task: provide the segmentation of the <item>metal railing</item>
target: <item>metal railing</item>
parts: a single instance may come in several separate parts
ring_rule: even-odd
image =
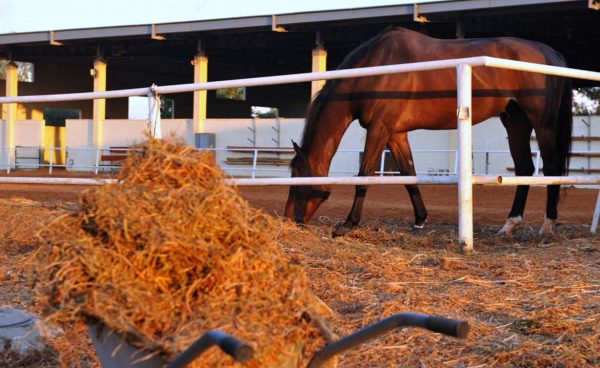
[[[554,184],[577,184],[583,182],[590,184],[600,184],[600,177],[515,177],[508,181],[496,180],[492,177],[482,177],[474,176],[472,170],[472,123],[471,119],[472,103],[472,67],[490,67],[538,73],[557,76],[600,81],[600,73],[582,70],[483,56],[465,58],[422,62],[320,72],[232,80],[224,81],[163,86],[112,91],[36,96],[0,97],[0,104],[100,99],[145,95],[149,97],[149,106],[155,103],[159,94],[179,93],[226,88],[245,87],[306,82],[310,81],[361,77],[401,73],[447,69],[456,68],[457,88],[458,168],[458,217],[459,239],[467,252],[473,250],[473,215],[472,184],[486,182],[500,184],[509,182],[513,185]],[[339,182],[349,185],[361,184],[367,181],[371,184],[403,184],[413,181],[419,182],[419,177],[394,177],[395,181],[390,181],[388,177],[348,178],[342,181],[337,178],[312,178],[312,183]],[[273,184],[286,182],[290,185],[311,182],[308,178],[290,178],[289,181],[273,180]],[[153,115],[150,125],[160,128],[158,113]],[[244,183],[244,179],[240,179],[237,183]],[[441,183],[448,180],[440,180]]]

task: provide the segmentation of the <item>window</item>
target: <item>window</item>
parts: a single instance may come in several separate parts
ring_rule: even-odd
[[[174,110],[174,100],[172,99],[163,98],[161,97],[160,111],[161,119],[172,119],[175,117]]]
[[[44,108],[44,118],[46,126],[55,126],[62,127],[66,126],[66,119],[81,119],[81,110],[72,109],[56,108]]]
[[[253,106],[251,108],[251,116],[254,118],[277,118],[279,117],[278,113],[278,109],[273,107]]]
[[[18,81],[25,82],[34,82],[34,64],[27,62],[21,62],[17,61],[16,64],[18,68]],[[0,79],[5,81],[6,77],[6,69],[9,63],[9,60],[0,60]]]
[[[225,99],[245,101],[246,99],[246,88],[244,87],[238,87],[234,88],[218,89],[216,91],[216,98],[221,99]]]

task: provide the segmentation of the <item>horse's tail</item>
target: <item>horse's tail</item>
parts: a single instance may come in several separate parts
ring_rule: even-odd
[[[559,167],[560,175],[567,175],[569,171],[570,158],[571,154],[573,121],[572,106],[573,93],[572,90],[572,82],[570,78],[565,78],[557,119],[556,135],[555,139],[556,147],[556,151],[560,160]]]

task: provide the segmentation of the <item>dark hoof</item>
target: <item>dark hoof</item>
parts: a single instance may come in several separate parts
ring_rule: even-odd
[[[333,229],[332,235],[334,238],[337,237],[344,236],[353,230],[352,229],[352,228],[347,226],[343,224],[338,224],[339,225],[336,225],[334,231]]]

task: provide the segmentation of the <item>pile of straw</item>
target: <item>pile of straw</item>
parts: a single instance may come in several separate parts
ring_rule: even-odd
[[[124,334],[135,345],[173,356],[184,350],[203,333],[210,329],[220,329],[249,343],[255,350],[255,358],[245,366],[258,367],[306,364],[316,349],[324,344],[316,327],[301,318],[305,311],[314,312],[320,301],[310,292],[304,272],[284,259],[275,238],[283,226],[280,222],[251,207],[238,194],[235,188],[223,184],[224,174],[216,165],[212,154],[198,152],[180,143],[151,140],[139,147],[140,153],[129,158],[120,172],[118,183],[89,190],[81,196],[79,211],[59,217],[39,233],[39,248],[34,257],[34,272],[36,276],[38,299],[50,321],[85,317],[98,320],[117,332]],[[212,349],[195,362],[196,366],[233,366],[233,360],[216,349]]]

